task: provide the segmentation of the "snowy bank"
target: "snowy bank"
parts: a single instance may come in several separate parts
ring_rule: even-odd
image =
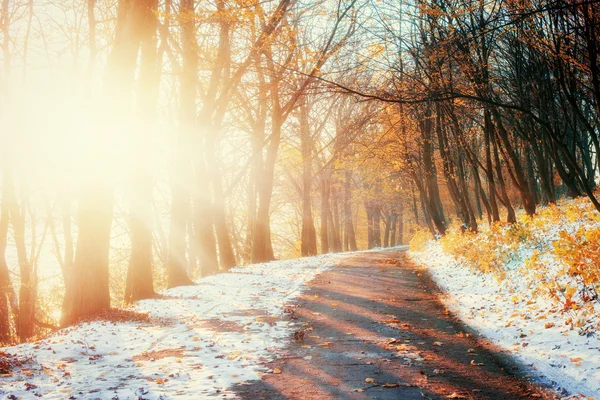
[[[445,301],[448,308],[455,313],[467,324],[498,345],[529,368],[531,375],[566,395],[600,399],[600,336],[594,328],[598,322],[597,318],[588,316],[578,327],[555,300],[539,292],[540,281],[558,281],[571,279],[560,275],[562,270],[559,262],[552,257],[550,249],[560,230],[574,231],[578,222],[564,220],[536,230],[532,241],[521,244],[502,268],[505,275],[501,278],[494,274],[476,271],[467,263],[444,251],[439,241],[429,241],[423,250],[408,252],[413,261],[426,266],[437,283],[446,293]],[[532,268],[527,262],[536,248],[545,260],[543,267]]]
[[[258,264],[202,279],[194,286],[174,288],[163,293],[167,298],[139,302],[132,310],[149,314],[152,323],[112,322],[102,321],[82,324],[59,332],[44,340],[1,349],[7,353],[32,360],[0,378],[0,398],[41,398],[51,399],[78,398],[95,399],[127,399],[131,398],[162,399],[174,397],[196,399],[216,394],[220,398],[230,398],[234,395],[226,389],[237,383],[258,379],[266,371],[260,364],[276,357],[294,331],[294,322],[285,320],[284,306],[299,295],[307,282],[336,263],[341,256],[332,254],[299,259]]]

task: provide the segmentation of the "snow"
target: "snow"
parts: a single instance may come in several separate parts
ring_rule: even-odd
[[[599,334],[580,335],[578,329],[565,324],[565,316],[558,309],[557,305],[545,296],[531,296],[535,291],[535,278],[526,270],[524,262],[533,250],[529,244],[523,245],[505,267],[506,279],[500,280],[493,275],[475,272],[443,250],[439,241],[429,241],[422,252],[408,252],[413,261],[426,266],[436,282],[446,293],[444,299],[446,306],[468,325],[512,355],[527,368],[528,374],[565,395],[581,396],[587,398],[600,398],[600,338]],[[569,228],[553,226],[549,231],[540,231],[536,247],[546,249],[556,238],[557,230]],[[557,278],[551,274],[558,270],[558,264],[545,252],[547,264],[546,279]]]
[[[147,399],[186,398],[195,399],[207,397],[232,398],[233,394],[228,388],[237,383],[260,379],[261,374],[269,372],[261,364],[274,359],[294,332],[294,322],[285,320],[284,307],[295,299],[315,276],[333,266],[342,254],[330,254],[294,260],[280,261],[236,268],[227,273],[212,276],[199,280],[196,285],[171,289],[164,292],[166,298],[142,301],[133,306],[134,311],[150,313],[151,323],[113,322],[97,322],[85,323],[59,332],[42,341],[4,348],[5,352],[22,357],[31,357],[32,361],[9,375],[0,378],[0,398],[29,398],[62,399],[70,397],[92,399],[117,399],[142,398]]]
[[[61,331],[41,341],[3,348],[4,352],[31,359],[24,367],[15,369],[11,375],[0,376],[0,399],[41,397],[51,399],[77,398],[102,399],[233,398],[232,386],[258,379],[265,373],[272,373],[262,365],[276,358],[297,328],[286,318],[285,307],[300,295],[307,283],[351,253],[339,253],[235,268],[229,272],[201,279],[196,285],[165,290],[163,299],[141,301],[133,307],[134,311],[150,313],[151,323],[101,322],[84,323]],[[560,230],[576,232],[577,222],[564,222],[536,232],[533,242],[522,244],[505,267],[506,278],[500,281],[493,275],[478,273],[442,250],[439,241],[430,241],[422,252],[408,252],[413,260],[428,267],[434,279],[445,292],[445,304],[466,323],[522,362],[533,376],[566,394],[600,399],[600,337],[596,334],[582,335],[565,322],[565,317],[551,300],[543,296],[531,298],[537,278],[523,266],[535,247],[540,251],[547,267],[545,279],[562,279],[555,275],[560,268],[548,251]],[[406,250],[406,245],[392,249]]]

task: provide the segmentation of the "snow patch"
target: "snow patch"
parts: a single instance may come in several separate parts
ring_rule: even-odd
[[[445,300],[446,306],[468,325],[498,345],[528,368],[531,375],[564,393],[592,398],[600,398],[600,338],[598,334],[582,335],[565,324],[565,319],[551,300],[542,296],[531,299],[531,278],[526,276],[521,268],[532,250],[522,247],[505,268],[506,278],[500,281],[492,275],[476,272],[443,251],[438,241],[429,241],[422,252],[409,252],[409,256],[416,262],[426,266],[436,282],[446,293]],[[552,241],[551,235],[545,240]]]
[[[162,293],[168,298],[142,301],[133,306],[133,311],[148,312],[153,324],[98,322],[86,323],[60,331],[45,340],[4,348],[5,352],[22,357],[31,357],[33,361],[26,366],[0,378],[0,398],[45,399],[84,398],[89,399],[122,399],[139,398],[150,399],[183,398],[196,399],[214,395],[220,398],[233,398],[233,394],[228,388],[235,384],[258,379],[265,370],[261,365],[275,358],[279,350],[284,347],[294,331],[294,322],[284,320],[284,306],[300,295],[306,283],[335,264],[343,254],[330,254],[300,259],[273,262],[235,268],[229,272],[200,279],[195,286],[173,288]]]

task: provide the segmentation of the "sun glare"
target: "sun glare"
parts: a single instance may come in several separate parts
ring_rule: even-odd
[[[27,174],[33,185],[52,189],[59,189],[63,186],[82,182],[93,183],[96,179],[115,183],[124,178],[131,178],[133,167],[134,141],[146,133],[152,138],[152,132],[142,132],[143,121],[137,121],[128,114],[119,110],[111,109],[111,99],[104,98],[99,100],[70,94],[57,89],[45,92],[33,92],[21,95],[11,106],[7,131],[15,133],[6,138],[6,152],[18,170]]]

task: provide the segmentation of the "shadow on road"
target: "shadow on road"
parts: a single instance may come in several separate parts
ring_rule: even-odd
[[[550,394],[517,377],[514,373],[518,367],[492,347],[473,338],[439,300],[440,291],[425,271],[411,263],[404,253],[398,251],[367,252],[344,259],[338,266],[318,277],[301,297],[291,313],[296,322],[297,330],[283,357],[269,364],[276,373],[265,374],[262,380],[235,387],[234,390],[241,399],[440,399],[447,398],[492,399],[552,398]]]

